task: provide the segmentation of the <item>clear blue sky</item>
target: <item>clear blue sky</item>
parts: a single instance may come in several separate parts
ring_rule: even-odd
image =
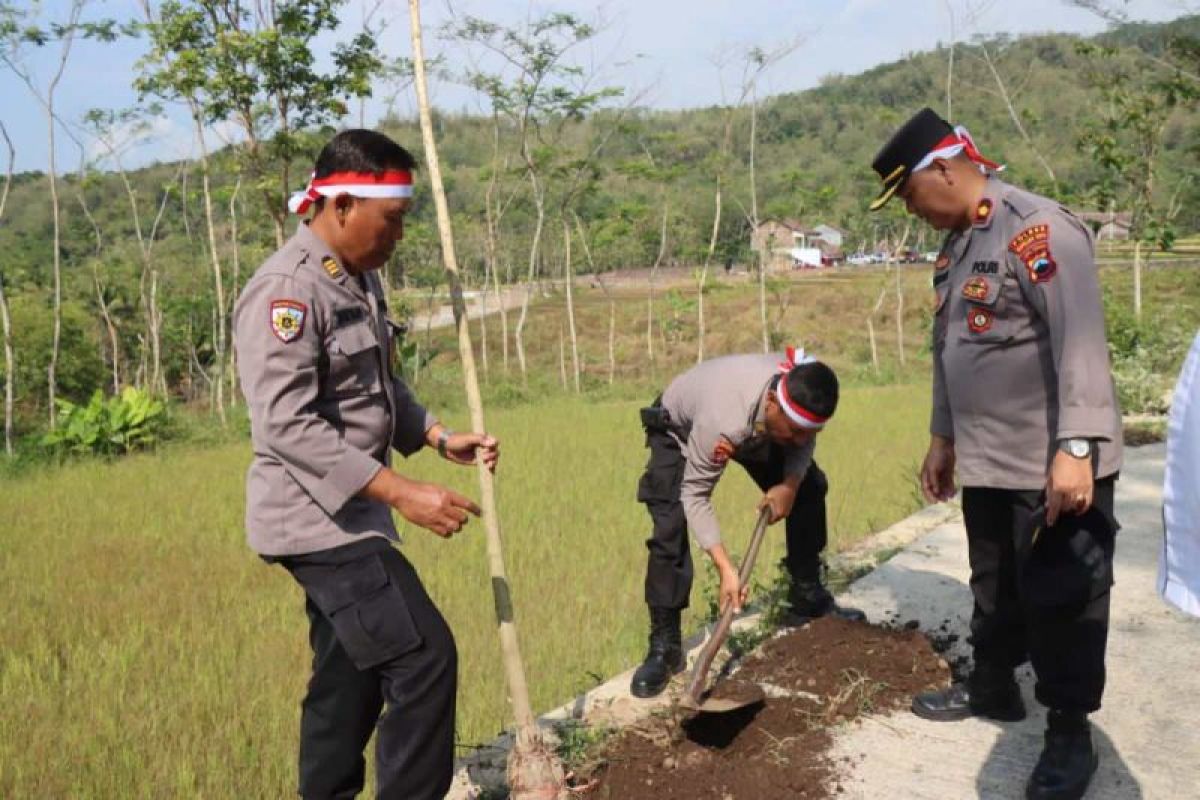
[[[727,93],[737,80],[737,57],[753,44],[766,48],[801,35],[805,43],[763,77],[761,95],[808,88],[830,73],[853,74],[912,52],[929,49],[952,38],[947,4],[954,9],[958,39],[981,33],[1096,32],[1105,26],[1099,18],[1062,0],[744,0],[563,0],[555,3],[494,0],[424,0],[427,54],[445,49],[430,33],[453,13],[469,13],[511,23],[546,10],[566,10],[606,22],[602,36],[577,58],[597,67],[605,84],[622,85],[643,96],[642,104],[670,109],[719,103],[723,93],[715,61],[724,53],[729,63],[724,72]],[[123,108],[137,101],[130,84],[144,43],[127,41],[116,45],[81,43],[74,49],[55,101],[61,118],[75,123],[91,107]],[[46,123],[40,107],[20,81],[4,70],[0,72],[0,116],[15,143],[18,170],[47,168]],[[156,137],[138,145],[126,159],[133,164],[189,154],[194,146],[185,118],[176,110],[158,125]],[[382,0],[379,16],[392,20],[382,40],[387,55],[409,54],[407,1]],[[1190,0],[1131,0],[1123,6],[1134,19],[1165,20],[1196,9],[1198,3]],[[433,86],[434,102],[449,110],[477,109],[477,100],[464,88],[448,83]],[[132,18],[139,12],[134,0],[92,0],[84,18]],[[38,86],[46,84],[58,57],[55,45],[29,55]],[[62,135],[57,150],[60,170],[72,170],[79,164],[79,149]],[[364,5],[375,0],[348,0],[345,18],[348,31],[358,30]],[[67,0],[45,0],[42,19],[61,19]],[[385,105],[374,99],[366,108],[367,125],[378,118]],[[396,98],[399,113],[412,113],[415,101],[405,93]],[[444,52],[451,66],[462,66],[462,53]],[[981,11],[971,19],[970,8]]]

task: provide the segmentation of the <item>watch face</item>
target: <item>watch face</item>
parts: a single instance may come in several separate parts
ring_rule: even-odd
[[[1083,458],[1089,456],[1091,450],[1090,443],[1086,440],[1071,440],[1069,443],[1069,451],[1071,456],[1078,458]]]

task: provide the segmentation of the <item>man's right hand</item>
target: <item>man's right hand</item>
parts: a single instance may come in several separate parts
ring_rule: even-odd
[[[425,528],[442,537],[448,538],[462,529],[471,514],[478,516],[481,512],[480,508],[468,498],[450,489],[436,484],[408,479],[385,467],[379,470],[361,493],[366,497],[384,502],[395,509],[408,521]]]
[[[738,571],[733,565],[723,544],[719,542],[707,551],[717,570],[720,578],[720,583],[718,599],[720,613],[723,613],[732,602],[735,613],[740,613],[749,593],[749,586],[741,586]]]
[[[921,469],[920,478],[922,492],[926,500],[931,503],[942,502],[951,498],[956,490],[954,479],[955,456],[953,440],[937,435],[933,435]]]

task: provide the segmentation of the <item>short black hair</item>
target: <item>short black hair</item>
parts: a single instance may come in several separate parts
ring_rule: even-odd
[[[792,400],[806,410],[816,415],[827,418],[832,417],[837,407],[839,396],[839,383],[835,373],[827,364],[817,361],[796,365],[781,379],[786,380],[787,393]]]
[[[315,177],[322,178],[336,172],[361,172],[379,175],[389,170],[413,171],[417,166],[416,159],[409,151],[384,134],[365,129],[349,129],[338,133],[323,147],[316,160]]]

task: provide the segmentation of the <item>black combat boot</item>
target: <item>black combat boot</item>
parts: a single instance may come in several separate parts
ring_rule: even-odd
[[[985,664],[977,664],[967,682],[956,683],[945,689],[918,694],[914,697],[911,706],[913,713],[922,718],[934,721],[958,721],[974,716],[981,716],[1001,721],[1018,721],[1025,718],[1026,712],[1019,687],[1014,678],[1012,669],[997,667]]]
[[[1051,710],[1048,714],[1044,749],[1026,785],[1027,800],[1078,800],[1084,796],[1092,776],[1098,768],[1098,756],[1091,739],[1089,723],[1085,714]]]
[[[860,622],[866,620],[866,614],[857,608],[842,607],[837,604],[832,595],[819,580],[805,581],[793,579],[789,592],[789,600],[790,610],[784,614],[780,622],[781,627],[799,627],[814,619],[831,614],[844,619]]]
[[[685,665],[681,639],[681,609],[650,607],[651,629],[649,639],[649,651],[646,658],[633,675],[630,690],[635,697],[644,698],[654,697],[661,693],[672,676],[682,671]]]

